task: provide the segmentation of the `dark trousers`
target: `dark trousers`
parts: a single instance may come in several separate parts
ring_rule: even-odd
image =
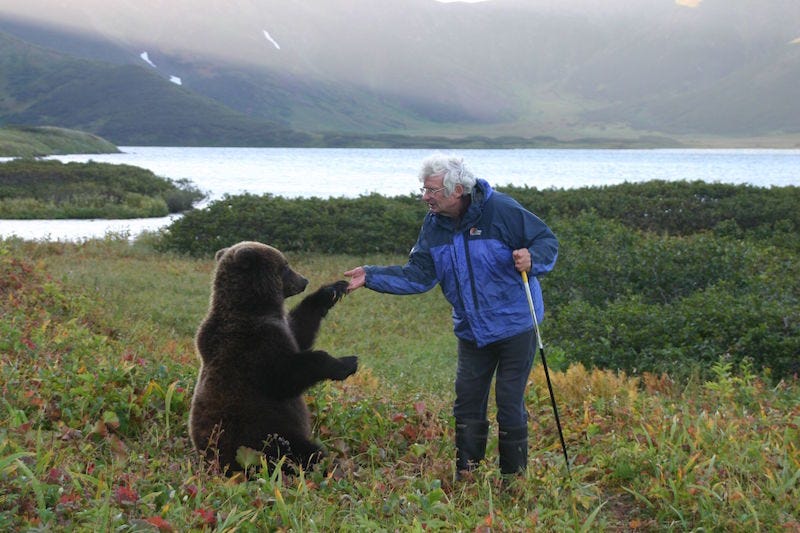
[[[497,423],[502,428],[517,428],[526,425],[528,418],[524,402],[524,395],[535,352],[533,330],[502,340],[480,348],[475,343],[458,339],[458,361],[455,385],[456,398],[453,410],[455,420],[485,420],[487,416],[487,407],[492,380],[496,373],[495,389],[497,410]]]

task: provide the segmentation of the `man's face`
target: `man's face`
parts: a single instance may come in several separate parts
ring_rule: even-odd
[[[461,196],[463,192],[463,187],[457,184],[452,194],[448,196],[443,187],[443,175],[425,177],[424,184],[426,190],[421,199],[427,203],[431,212],[449,217],[456,217],[460,216],[462,207]]]

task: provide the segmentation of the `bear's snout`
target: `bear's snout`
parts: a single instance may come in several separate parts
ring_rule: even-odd
[[[309,282],[306,278],[291,269],[287,268],[284,274],[283,285],[284,291],[284,297],[289,297],[303,292],[307,286]]]

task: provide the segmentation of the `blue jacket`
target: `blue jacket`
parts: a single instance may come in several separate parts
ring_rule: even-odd
[[[366,287],[379,292],[394,294],[414,294],[428,291],[439,282],[443,294],[451,305],[455,335],[461,339],[474,342],[480,347],[531,330],[533,323],[521,276],[514,266],[512,250],[525,247],[529,249],[532,260],[529,281],[538,321],[542,321],[544,310],[541,288],[537,278],[553,269],[557,257],[558,241],[547,225],[508,195],[494,191],[485,180],[479,179],[473,189],[470,206],[456,227],[454,219],[431,213],[426,215],[416,243],[410,252],[408,264],[401,266],[366,266]]]

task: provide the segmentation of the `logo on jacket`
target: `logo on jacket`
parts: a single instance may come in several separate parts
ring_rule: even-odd
[[[472,227],[469,231],[470,236],[480,236],[482,232],[482,230],[478,228],[474,227]]]

